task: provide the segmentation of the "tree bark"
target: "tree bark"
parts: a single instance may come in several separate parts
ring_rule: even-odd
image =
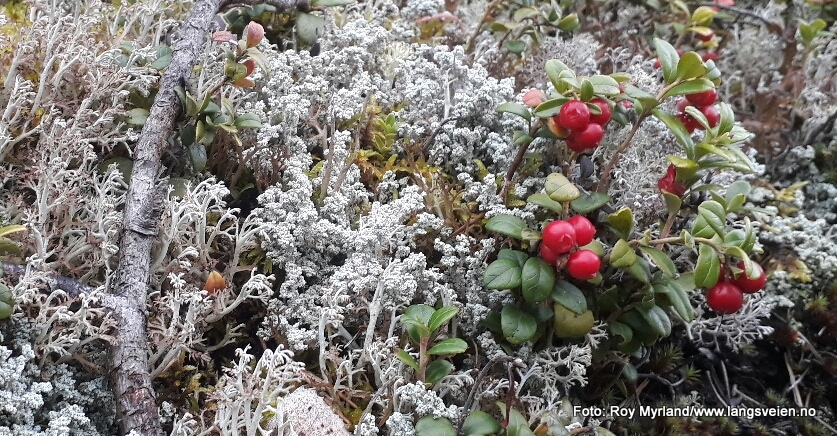
[[[135,160],[126,202],[119,263],[110,293],[117,297],[107,302],[112,304],[113,315],[118,324],[116,339],[110,349],[110,368],[117,400],[121,432],[125,434],[135,431],[144,436],[163,436],[163,431],[148,366],[149,352],[146,331],[146,301],[149,285],[151,248],[158,231],[160,216],[167,187],[158,177],[161,166],[161,158],[167,139],[173,130],[175,119],[181,109],[175,88],[184,84],[189,78],[205,41],[210,24],[218,11],[221,0],[196,0],[193,9],[175,35],[171,62],[160,80],[158,92],[135,149]]]

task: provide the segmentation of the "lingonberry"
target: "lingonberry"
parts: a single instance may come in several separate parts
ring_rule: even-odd
[[[597,124],[601,126],[605,126],[610,120],[612,115],[611,108],[605,100],[601,98],[596,98],[589,102],[596,106],[601,110],[601,114],[590,114],[590,123]]]
[[[676,116],[681,122],[689,133],[693,132],[701,127],[695,118],[690,115],[686,113],[680,112]]]
[[[682,98],[677,102],[676,107],[679,112],[684,112],[687,107],[692,105],[691,104],[686,98]]]
[[[717,99],[717,92],[714,88],[706,91],[690,94],[686,94],[686,99],[694,105],[698,107],[710,106],[710,105],[714,104]]]
[[[755,266],[759,273],[759,276],[755,279],[751,279],[747,276],[746,271],[741,271],[741,274],[730,282],[739,288],[743,293],[754,293],[764,288],[766,281],[766,276],[761,266],[756,263]],[[744,262],[740,261],[737,265],[738,268],[744,270]]]
[[[566,267],[569,274],[573,277],[580,280],[589,280],[595,277],[599,271],[601,265],[601,261],[596,253],[590,250],[579,250],[574,252],[569,256]]]
[[[577,139],[571,135],[566,138],[565,142],[568,148],[577,153],[581,153],[585,151],[587,147],[577,141]]]
[[[553,250],[546,246],[546,244],[542,242],[540,245],[539,250],[542,259],[551,265],[555,265],[557,261],[559,254],[553,251]]]
[[[670,164],[665,175],[658,180],[658,188],[662,191],[668,192],[674,195],[683,197],[685,190],[685,186],[676,181],[676,167],[672,164]]]
[[[708,52],[702,56],[702,60],[705,62],[712,60],[713,62],[718,60],[718,54],[715,52]]]
[[[568,139],[583,149],[594,148],[599,145],[604,135],[603,129],[601,125],[593,123],[589,123],[584,129],[572,131]]]
[[[743,304],[743,294],[740,288],[733,284],[728,282],[721,282],[710,288],[707,294],[707,303],[712,310],[720,314],[731,314],[736,312],[742,308]]]
[[[583,130],[590,124],[590,113],[589,109],[585,103],[579,100],[570,100],[562,106],[558,115],[558,124],[565,129],[574,130]]]
[[[592,223],[585,217],[581,215],[575,215],[566,221],[571,224],[575,231],[576,237],[576,243],[581,246],[589,244],[593,239],[597,230]]]
[[[536,107],[548,99],[546,95],[543,91],[537,89],[533,89],[524,94],[522,99],[525,105],[531,107]]]
[[[706,118],[710,127],[716,127],[720,120],[720,114],[718,110],[715,106],[707,106],[699,108],[699,109],[703,114]]]
[[[551,222],[545,226],[542,232],[542,243],[555,253],[560,254],[569,252],[574,246],[576,239],[575,230],[572,225],[565,221],[561,220],[557,220]]]

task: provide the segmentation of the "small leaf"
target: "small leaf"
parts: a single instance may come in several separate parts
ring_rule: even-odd
[[[726,212],[723,206],[719,203],[713,200],[702,202],[698,209],[698,216],[695,220],[691,233],[696,237],[711,238],[716,235],[724,236],[726,226]]]
[[[435,331],[451,319],[457,314],[459,309],[455,307],[450,306],[446,306],[439,309],[435,310],[429,319],[427,325],[431,331]]]
[[[671,84],[676,79],[677,67],[679,56],[676,49],[669,43],[659,38],[654,38],[653,42],[657,55],[660,60],[662,70],[665,81],[667,84]]]
[[[531,120],[531,114],[529,110],[526,106],[517,103],[511,102],[507,102],[499,105],[495,110],[500,113],[506,112],[514,114],[519,116],[529,121]]]
[[[670,335],[671,331],[671,320],[664,310],[658,306],[655,305],[647,309],[637,305],[636,309],[642,316],[652,329],[660,336],[664,337]]]
[[[680,59],[677,66],[677,78],[683,80],[691,79],[705,75],[707,70],[700,56],[694,52],[686,52]]]
[[[558,98],[550,99],[538,105],[534,110],[534,115],[540,118],[547,118],[559,114],[562,106],[571,99],[560,97]]]
[[[715,88],[714,83],[705,78],[695,78],[681,83],[668,90],[664,95],[663,98],[667,98],[680,95],[699,93]]]
[[[670,215],[674,215],[677,214],[682,206],[682,201],[681,197],[666,191],[662,192],[666,206],[667,213]]]
[[[537,330],[537,321],[532,315],[517,308],[511,305],[505,305],[501,311],[501,327],[505,338],[512,344],[520,344],[529,340],[534,336]]]
[[[512,53],[519,56],[524,51],[526,47],[526,43],[521,40],[508,40],[505,44],[507,50]]]
[[[580,214],[587,214],[596,210],[607,204],[610,200],[610,196],[606,194],[597,192],[592,192],[587,195],[586,193],[577,199],[572,201],[571,206],[573,210]]]
[[[694,273],[695,285],[698,287],[711,288],[719,281],[721,266],[718,254],[712,247],[706,244],[699,244],[699,253]]]
[[[581,80],[581,86],[580,99],[583,101],[588,101],[592,99],[595,94],[595,91],[592,83],[587,79]]]
[[[608,323],[608,329],[613,335],[617,335],[623,338],[621,345],[627,344],[632,340],[633,336],[633,331],[629,325],[616,321],[611,321],[613,322]]]
[[[556,90],[561,90],[560,82],[562,77],[562,73],[570,72],[573,76],[574,74],[571,69],[562,62],[556,59],[549,59],[545,64],[545,69],[546,73]]]
[[[552,173],[547,176],[544,188],[545,193],[553,200],[559,202],[566,202],[576,200],[581,194],[577,187],[566,178],[563,174],[557,173]]]
[[[563,205],[560,203],[551,199],[547,194],[543,193],[535,193],[527,198],[527,202],[533,204],[546,208],[554,212],[559,214],[563,213]]]
[[[132,125],[139,126],[144,125],[146,121],[150,114],[149,110],[142,108],[135,108],[127,111],[128,118],[127,122]]]
[[[551,294],[551,299],[577,314],[583,314],[588,308],[586,299],[581,290],[568,281],[560,279],[556,281]]]
[[[431,415],[429,415],[421,418],[416,422],[415,431],[416,436],[456,436],[456,430],[448,419],[441,417],[437,418]]]
[[[611,227],[617,232],[618,232],[620,237],[625,238],[629,238],[634,226],[634,221],[631,209],[626,207],[624,207],[619,210],[607,216],[607,220]]]
[[[3,237],[8,235],[12,233],[26,231],[26,227],[23,225],[18,225],[20,224],[16,225],[12,225],[0,226],[0,237]]]
[[[656,266],[667,276],[673,278],[677,275],[677,270],[674,262],[670,259],[669,255],[661,250],[652,247],[640,246],[640,250],[649,257]]]
[[[654,116],[664,123],[671,131],[677,141],[684,149],[688,159],[693,159],[695,154],[695,145],[690,134],[679,120],[670,114],[659,109],[654,109],[652,112]]]
[[[664,295],[675,311],[684,321],[691,322],[695,316],[695,311],[691,304],[688,293],[678,281],[671,281],[667,282],[654,284],[654,293]]]
[[[637,261],[638,257],[633,249],[625,239],[619,239],[614,246],[610,254],[610,264],[616,268],[626,268],[632,266]]]
[[[595,75],[588,78],[589,81],[593,86],[595,94],[600,95],[606,95],[611,96],[620,94],[619,84],[614,77],[606,75]]]
[[[399,348],[396,352],[396,357],[404,363],[416,371],[420,371],[419,366],[415,359],[404,350]]]
[[[580,314],[573,313],[573,312],[559,303],[553,305],[554,315],[554,332],[557,337],[566,338],[577,338],[582,337],[590,331],[595,323],[595,318],[589,309]]]
[[[466,351],[468,347],[467,343],[463,340],[459,338],[449,338],[438,343],[426,352],[430,355],[452,355],[462,353]]]
[[[258,129],[262,127],[260,119],[256,114],[249,113],[245,113],[235,119],[234,124],[237,128],[243,129],[247,128],[254,129]]]
[[[319,35],[323,34],[325,27],[325,19],[321,16],[311,14],[302,12],[298,12],[297,15],[295,28],[297,37],[300,41],[308,45],[312,45],[316,42]]]
[[[521,239],[521,231],[526,228],[526,223],[521,218],[510,215],[496,215],[489,219],[486,225],[486,229],[493,232],[513,237],[517,239]]]
[[[194,170],[197,172],[202,172],[206,168],[207,158],[206,146],[201,143],[191,143],[188,147],[189,156]]]
[[[408,307],[400,319],[411,339],[416,343],[420,343],[422,338],[431,336],[431,332],[427,325],[432,315],[435,311],[433,307],[423,304],[416,304]]]
[[[531,257],[526,262],[522,271],[522,293],[525,300],[530,303],[538,303],[548,298],[552,292],[555,281],[555,277],[552,266],[541,259],[536,257]]]
[[[514,261],[518,266],[522,269],[525,264],[529,259],[529,255],[523,252],[518,250],[506,249],[501,249],[498,254],[497,259],[505,259]]]
[[[465,420],[462,428],[463,432],[466,436],[486,436],[491,435],[500,431],[501,427],[498,421],[491,415],[485,412],[477,410],[470,413],[468,417]]]
[[[521,285],[521,279],[522,269],[515,261],[504,259],[498,259],[491,263],[485,271],[483,281],[484,285],[489,289],[512,289]]]

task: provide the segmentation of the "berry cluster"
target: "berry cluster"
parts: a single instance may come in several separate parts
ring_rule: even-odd
[[[717,99],[717,93],[715,89],[711,89],[701,92],[687,95],[677,103],[677,108],[679,112],[676,116],[683,124],[689,133],[693,132],[697,129],[701,129],[702,127],[695,118],[686,112],[686,108],[690,106],[694,106],[705,116],[710,127],[716,127],[720,120],[720,114],[717,108],[714,104]]]
[[[542,232],[542,242],[540,246],[541,257],[548,263],[555,266],[559,265],[559,256],[570,253],[566,260],[566,269],[570,276],[580,280],[590,280],[598,274],[601,264],[599,257],[595,252],[585,249],[579,249],[572,251],[576,245],[581,246],[589,244],[595,236],[596,230],[592,223],[586,218],[579,215],[566,220],[558,220],[547,223]]]
[[[760,265],[755,264],[759,274],[757,278],[753,279],[749,278],[744,270],[744,262],[740,261],[736,266],[743,271],[731,280],[727,279],[729,275],[723,268],[718,283],[707,291],[707,303],[712,310],[720,314],[731,314],[740,310],[743,305],[743,293],[751,294],[757,292],[763,288],[766,282],[766,277],[764,272]]]
[[[611,119],[612,112],[608,102],[601,98],[595,98],[588,103],[578,100],[570,100],[561,107],[559,114],[552,117],[551,122],[556,126],[560,136],[565,137],[567,146],[572,150],[579,153],[585,150],[598,147],[604,135],[604,127]],[[599,113],[591,113],[589,105],[599,108]]]

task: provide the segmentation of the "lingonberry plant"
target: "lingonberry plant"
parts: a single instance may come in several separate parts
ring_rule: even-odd
[[[745,181],[735,182],[725,190],[703,183],[705,173],[722,169],[750,172],[752,163],[739,146],[750,134],[735,124],[731,108],[723,102],[716,106],[718,95],[716,88],[722,77],[714,62],[693,51],[680,54],[673,46],[657,38],[654,43],[660,63],[663,88],[653,95],[632,84],[626,73],[580,77],[557,59],[546,62],[546,72],[555,90],[527,92],[523,104],[505,103],[497,110],[514,113],[529,121],[531,129],[515,134],[522,155],[536,136],[562,141],[575,154],[599,146],[611,117],[624,124],[629,121],[619,102],[629,102],[635,114],[629,134],[604,165],[596,191],[583,193],[565,174],[549,174],[542,192],[527,197],[527,202],[540,207],[541,231],[530,229],[522,219],[509,215],[498,215],[487,220],[486,229],[520,240],[516,248],[502,250],[484,273],[484,285],[490,289],[510,290],[518,298],[489,319],[487,324],[513,345],[529,341],[548,347],[557,338],[577,338],[586,335],[598,321],[611,333],[601,348],[631,353],[670,334],[673,322],[690,322],[697,315],[690,297],[693,289],[707,288],[707,303],[714,312],[727,316],[741,309],[745,290],[763,287],[764,272],[749,258],[755,248],[755,233],[747,218],[733,224],[727,216],[744,212],[744,202],[750,187]],[[611,199],[607,194],[611,172],[631,143],[641,124],[653,116],[666,125],[682,148],[681,154],[667,156],[671,166],[658,183],[669,217],[656,229],[637,229],[630,208],[604,212]],[[686,249],[695,255],[695,266],[673,261],[674,253]],[[662,109],[664,100],[679,98],[676,115]],[[513,166],[506,175],[504,194],[508,195],[517,168]],[[709,193],[704,201],[684,207],[684,199],[699,198],[698,192]],[[706,19],[698,14],[696,25]],[[703,29],[692,29],[702,36]]]

